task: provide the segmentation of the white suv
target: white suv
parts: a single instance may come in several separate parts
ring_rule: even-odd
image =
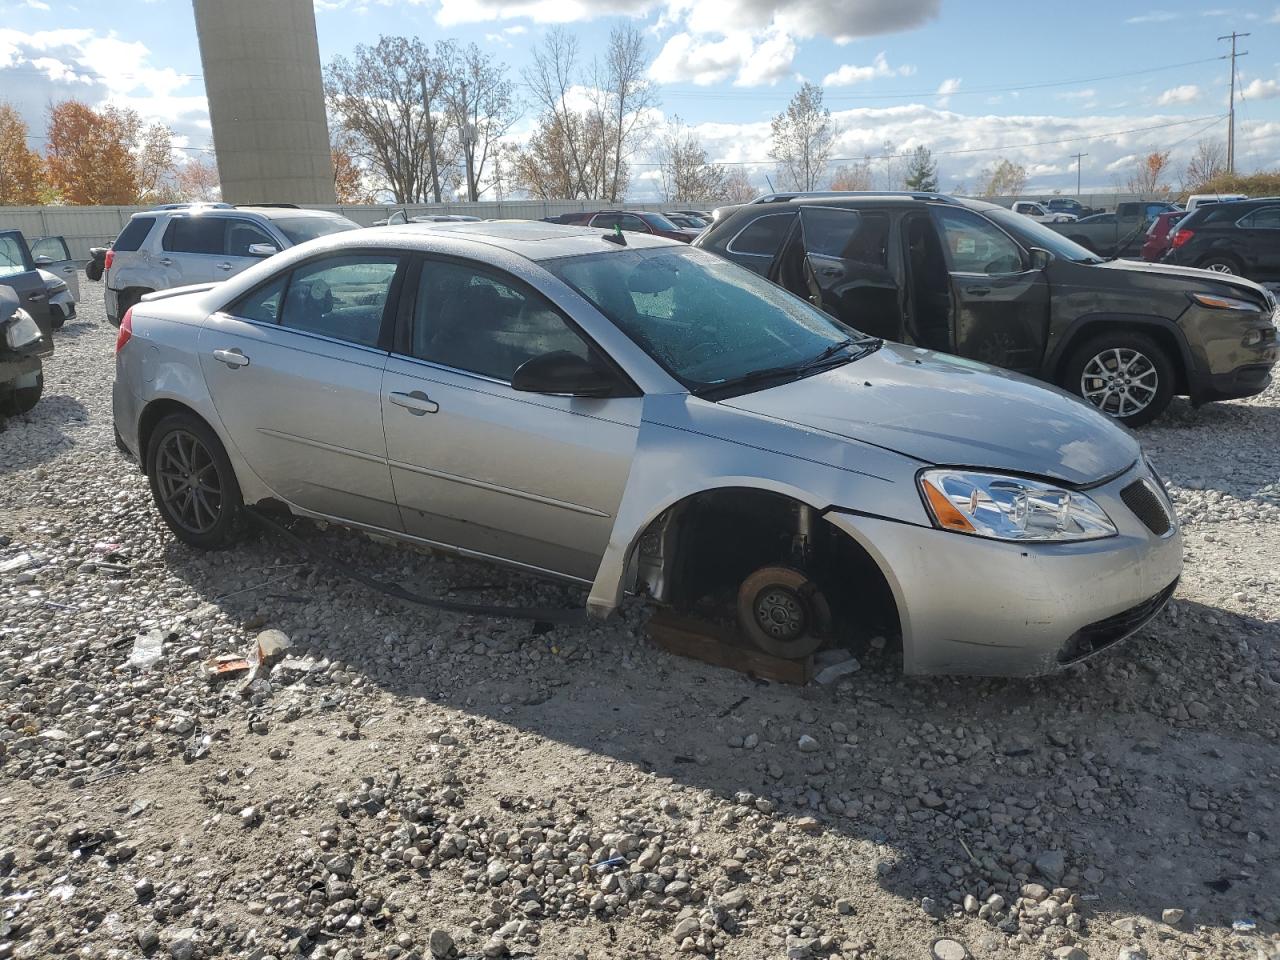
[[[107,254],[104,271],[106,315],[110,323],[118,327],[125,312],[148,293],[176,287],[217,282],[233,276],[277,252],[324,235],[359,228],[355,222],[332,212],[301,209],[290,205],[243,207],[220,205],[181,205],[134,214]]]

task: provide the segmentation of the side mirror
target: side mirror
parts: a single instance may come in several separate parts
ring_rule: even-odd
[[[1031,269],[1036,270],[1043,270],[1053,261],[1054,255],[1048,250],[1041,248],[1031,248],[1030,253],[1030,259]]]
[[[409,217],[406,210],[401,209],[393,212],[388,216],[387,223],[388,226],[395,225],[403,225],[409,223]]]
[[[54,263],[54,260],[50,257],[46,255],[39,255],[34,258],[34,263],[38,266],[46,266]]]
[[[521,365],[515,372],[512,379],[512,389],[524,392],[589,397],[607,397],[612,395],[620,384],[612,372],[567,351],[555,351],[532,358]]]
[[[248,246],[248,255],[258,257],[269,257],[274,255],[279,252],[275,245],[268,243],[253,243]]]

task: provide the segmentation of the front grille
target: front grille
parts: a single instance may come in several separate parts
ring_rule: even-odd
[[[1139,480],[1125,487],[1120,494],[1122,500],[1143,523],[1150,530],[1157,536],[1163,536],[1171,530],[1172,524],[1168,509],[1149,483]]]
[[[1074,662],[1099,651],[1133,633],[1160,612],[1174,592],[1178,583],[1177,579],[1158,594],[1127,610],[1108,618],[1083,627],[1071,636],[1058,655],[1059,662],[1065,664]]]

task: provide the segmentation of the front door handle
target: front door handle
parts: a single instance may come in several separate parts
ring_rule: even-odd
[[[218,349],[213,351],[213,357],[231,368],[236,368],[247,366],[251,360],[235,347],[231,349]]]
[[[424,393],[420,391],[415,391],[408,393],[393,392],[389,396],[390,402],[407,410],[415,416],[421,416],[430,413],[434,414],[439,410],[439,404],[433,401]]]
[[[971,295],[980,297],[988,295],[991,291],[991,287],[979,286],[972,286],[964,288],[965,292]]]
[[[229,271],[232,269],[232,265],[228,262],[224,262],[216,265],[217,269],[225,271]]]
[[[28,295],[28,300],[32,302],[38,302],[44,300],[46,295],[42,292],[33,292]]]

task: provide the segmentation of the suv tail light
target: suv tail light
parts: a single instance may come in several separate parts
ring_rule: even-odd
[[[120,325],[115,348],[115,352],[119,353],[132,337],[132,306],[125,313]]]
[[[112,248],[108,248],[105,254],[104,261],[104,273],[110,269],[113,263],[114,257],[114,251]]]
[[[1171,243],[1172,247],[1176,249],[1179,248],[1188,242],[1194,234],[1194,231],[1186,228],[1179,228],[1173,236]]]

